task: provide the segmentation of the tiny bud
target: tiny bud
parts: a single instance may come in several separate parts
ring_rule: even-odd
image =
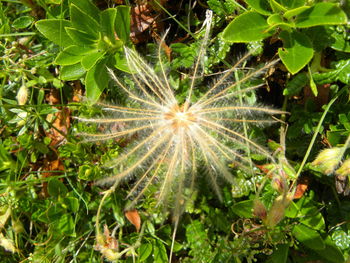
[[[335,168],[338,166],[342,156],[343,149],[338,147],[333,147],[335,148],[326,149],[320,152],[317,157],[312,163],[312,165],[319,167],[324,173],[328,175],[334,172]]]
[[[28,97],[28,88],[26,86],[22,85],[18,91],[17,95],[16,97],[19,105],[25,105],[27,101]]]
[[[281,194],[287,191],[288,189],[286,181],[284,177],[280,176],[273,176],[271,184],[272,188],[279,192]]]
[[[265,206],[260,200],[256,199],[255,201],[254,199],[253,214],[254,216],[259,218],[263,220],[265,220],[267,215],[267,210]]]
[[[268,213],[266,219],[264,223],[269,227],[273,227],[277,225],[284,217],[285,213],[285,210],[288,206],[290,202],[290,198],[286,198],[285,196],[281,195],[282,196],[278,196],[274,201],[271,208]]]
[[[336,174],[339,176],[349,176],[350,174],[350,159],[346,159],[348,160],[344,161],[342,165],[336,170]]]

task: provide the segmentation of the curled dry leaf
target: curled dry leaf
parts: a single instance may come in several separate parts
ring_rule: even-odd
[[[132,209],[132,210],[125,211],[125,216],[129,221],[131,223],[134,225],[137,231],[138,232],[139,232],[141,225],[141,219],[139,214],[137,210],[136,209]]]
[[[294,194],[294,199],[299,199],[303,196],[307,189],[309,184],[309,179],[307,177],[303,177],[299,179],[297,185],[296,190]]]

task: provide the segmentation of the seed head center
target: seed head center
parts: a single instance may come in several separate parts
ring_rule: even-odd
[[[180,128],[187,129],[194,123],[196,119],[194,115],[188,107],[184,107],[184,105],[180,106],[176,105],[169,109],[170,110],[164,114],[164,119],[168,121],[170,121],[172,127],[175,131],[179,129]]]

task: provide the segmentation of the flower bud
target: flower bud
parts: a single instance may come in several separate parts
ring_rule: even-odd
[[[267,215],[267,210],[265,206],[260,200],[256,199],[254,200],[253,213],[254,216],[259,218],[263,220],[265,220]]]
[[[344,161],[342,165],[336,170],[336,174],[339,176],[349,176],[350,174],[350,159],[346,159],[348,160]]]
[[[312,165],[319,167],[324,173],[328,175],[334,172],[335,168],[338,166],[342,156],[343,149],[338,147],[333,147],[335,148],[326,149],[320,152],[317,157],[312,163]]]
[[[291,199],[292,198],[281,195],[276,198],[273,203],[272,206],[267,215],[266,220],[264,220],[264,222],[267,226],[272,228],[273,227],[277,225],[284,217],[285,213],[285,210],[288,206],[290,203]]]
[[[27,101],[28,97],[28,88],[26,86],[22,85],[18,91],[17,95],[16,97],[19,105],[25,105]]]
[[[272,178],[272,180],[271,184],[272,188],[279,192],[281,194],[285,193],[288,189],[287,183],[284,177],[280,176],[277,175]]]

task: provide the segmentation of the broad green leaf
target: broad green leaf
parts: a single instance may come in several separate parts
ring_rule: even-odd
[[[325,248],[325,244],[323,240],[318,232],[302,224],[299,224],[294,226],[292,232],[293,236],[305,246],[313,250],[322,250]]]
[[[82,10],[87,14],[93,18],[97,21],[99,21],[99,17],[100,11],[91,1],[92,0],[69,0],[70,4],[74,4],[76,6],[81,10]]]
[[[110,8],[105,10],[101,13],[100,25],[101,23],[101,31],[103,35],[103,36],[108,38],[110,42],[115,43],[116,41],[115,31],[115,27],[114,27],[117,11],[118,10],[114,8]]]
[[[79,46],[74,46],[69,46],[59,53],[55,60],[55,63],[59,65],[72,65],[77,63],[81,61],[83,56],[87,54],[92,51],[90,48],[86,48]]]
[[[269,263],[286,263],[287,261],[289,249],[289,245],[288,243],[286,244],[280,244],[276,245],[274,249],[272,254],[268,260]]]
[[[287,8],[280,3],[278,2],[280,1],[273,0],[268,1],[270,2],[270,5],[274,13],[283,13],[287,11]]]
[[[305,5],[306,1],[307,0],[277,0],[277,2],[278,2],[285,7],[289,9],[294,9],[302,6]]]
[[[91,36],[92,39],[98,39],[100,28],[100,27],[97,21],[73,4],[71,4],[70,9],[71,22],[74,28],[78,29],[80,31],[86,32],[87,34]]]
[[[94,50],[94,51],[88,54],[82,58],[81,63],[85,70],[87,71],[91,69],[105,54],[106,53],[99,50]]]
[[[271,10],[270,6],[266,0],[246,0],[246,3],[253,9],[257,12],[263,15],[269,15],[271,14]]]
[[[69,81],[70,80],[76,80],[82,77],[86,72],[84,68],[82,66],[80,62],[79,63],[72,65],[63,66],[61,67],[60,78],[63,80]]]
[[[232,208],[233,212],[239,216],[243,218],[250,218],[254,215],[252,215],[253,205],[253,201],[251,200],[245,200],[234,204]]]
[[[324,242],[325,244],[325,248],[321,250],[316,250],[316,253],[323,257],[325,259],[327,259],[327,262],[337,263],[341,263],[345,261],[344,257],[342,252],[331,239],[328,235]]]
[[[18,18],[13,21],[12,26],[16,29],[22,29],[30,26],[34,20],[33,17],[29,16],[22,16]]]
[[[283,48],[279,48],[278,52],[281,59],[283,63],[286,67],[288,71],[294,74],[301,70],[305,66],[309,63],[312,58],[314,53],[311,42],[307,36],[301,33],[294,31],[290,33],[286,31],[280,33],[280,37],[283,41]]]
[[[76,43],[73,43],[84,47],[96,45],[96,40],[90,37],[90,35],[86,33],[70,27],[66,27],[66,31],[70,38]]]
[[[148,243],[144,243],[143,245],[142,243],[138,250],[139,260],[141,262],[145,261],[152,253],[153,248],[152,244]]]
[[[62,197],[66,195],[68,191],[66,187],[61,181],[56,178],[52,179],[48,182],[48,184],[47,189],[50,196],[56,197],[60,196]]]
[[[349,249],[350,247],[350,238],[349,231],[344,229],[344,231],[341,227],[337,227],[336,229],[332,231],[332,233],[331,237],[334,242],[336,246],[343,250]]]
[[[289,10],[283,14],[283,18],[284,17],[287,19],[289,19],[293,17],[293,16],[297,16],[298,15],[304,11],[310,8],[309,6],[302,6],[291,10]]]
[[[276,27],[279,27],[283,29],[285,28],[288,29],[293,27],[294,25],[289,22],[284,20],[282,16],[278,14],[273,14],[267,18],[267,23],[270,25],[269,30],[269,31]]]
[[[224,29],[223,33],[223,37],[226,41],[233,42],[248,42],[261,40],[268,37],[272,34],[265,31],[270,27],[267,23],[266,18],[260,14],[252,11],[244,13],[236,18]]]
[[[72,25],[69,21],[60,19],[45,19],[47,20],[42,20],[38,21],[35,25],[36,27],[39,31],[41,33],[47,38],[51,41],[58,45],[65,47],[69,46],[74,44],[74,43],[70,37],[66,32],[65,27],[68,27]]]
[[[118,6],[117,9],[117,13],[115,21],[115,30],[119,39],[121,39],[124,43],[128,43],[129,42],[130,28],[130,7],[124,6]]]
[[[103,60],[99,62],[87,72],[85,80],[86,93],[87,97],[90,101],[92,103],[96,102],[99,98],[101,94],[106,87],[109,81],[109,76],[107,71],[106,60],[105,58],[104,60]]]
[[[303,30],[303,33],[307,35],[311,41],[315,52],[319,52],[323,51],[326,47],[330,46],[334,41],[328,29],[323,26],[317,26],[309,28]]]
[[[334,25],[343,24],[347,23],[347,17],[345,13],[336,4],[324,2],[316,4],[308,9],[299,14],[296,18],[295,23],[296,27],[302,28],[315,26],[320,25]]]

